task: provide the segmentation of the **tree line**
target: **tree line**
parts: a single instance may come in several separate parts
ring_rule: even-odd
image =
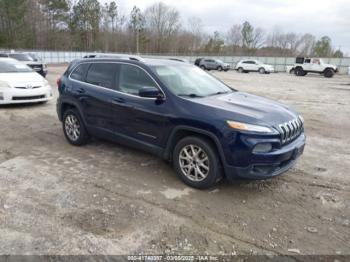
[[[0,49],[30,49],[53,50],[86,51],[114,52],[185,55],[211,54],[222,55],[292,56],[301,55],[324,57],[343,57],[342,51],[333,48],[331,39],[327,36],[317,39],[311,34],[299,34],[291,32],[284,32],[279,29],[268,32],[259,27],[255,27],[247,21],[241,24],[234,24],[225,32],[216,31],[211,34],[205,32],[202,19],[193,16],[185,22],[177,9],[161,2],[155,3],[143,10],[135,6],[129,14],[121,14],[117,1],[112,1],[102,4],[97,0],[0,0]]]

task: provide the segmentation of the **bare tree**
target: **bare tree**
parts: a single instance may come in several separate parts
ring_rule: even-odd
[[[144,14],[146,23],[146,27],[149,31],[152,36],[152,43],[156,52],[163,52],[166,46],[169,46],[171,38],[175,36],[180,27],[180,15],[178,11],[174,8],[167,5],[161,2],[159,2],[147,8]]]
[[[202,43],[203,37],[203,26],[202,21],[200,18],[196,17],[190,17],[188,20],[188,27],[187,25],[188,31],[187,35],[189,46],[190,44],[190,51],[192,52],[196,52],[194,51],[199,50]]]
[[[232,51],[234,52],[238,49],[237,48],[242,46],[242,33],[241,35],[242,29],[242,25],[237,24],[233,24],[227,33],[226,38],[228,44],[232,47]]]

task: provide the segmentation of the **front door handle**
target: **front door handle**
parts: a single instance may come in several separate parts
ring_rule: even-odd
[[[114,97],[116,98],[113,98],[111,102],[114,104],[126,103],[125,102],[125,100],[124,99],[119,97]]]
[[[114,97],[111,101],[112,104],[120,106],[127,108],[133,109],[135,107],[133,106],[128,104],[125,100],[125,99],[117,97],[115,99]]]

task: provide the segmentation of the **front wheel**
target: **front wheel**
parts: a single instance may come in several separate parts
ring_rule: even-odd
[[[200,68],[204,70],[206,70],[206,67],[203,65],[201,65]]]
[[[222,178],[221,174],[220,161],[217,153],[213,145],[207,140],[199,137],[191,136],[190,137],[186,137],[179,141],[175,147],[173,154],[173,162],[175,170],[182,181],[188,185],[195,188],[204,189],[211,187]]]
[[[260,74],[265,74],[266,72],[264,68],[260,68],[259,71]]]
[[[69,109],[64,113],[63,120],[63,131],[65,136],[69,143],[73,145],[80,146],[86,144],[88,141],[88,137],[89,137],[84,124],[81,117],[79,113],[76,109]]]
[[[218,66],[217,69],[218,71],[222,71],[224,69],[220,66]]]

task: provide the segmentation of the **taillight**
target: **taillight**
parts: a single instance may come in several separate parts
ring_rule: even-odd
[[[59,88],[61,84],[61,78],[58,78],[56,82],[57,84],[58,89]]]

